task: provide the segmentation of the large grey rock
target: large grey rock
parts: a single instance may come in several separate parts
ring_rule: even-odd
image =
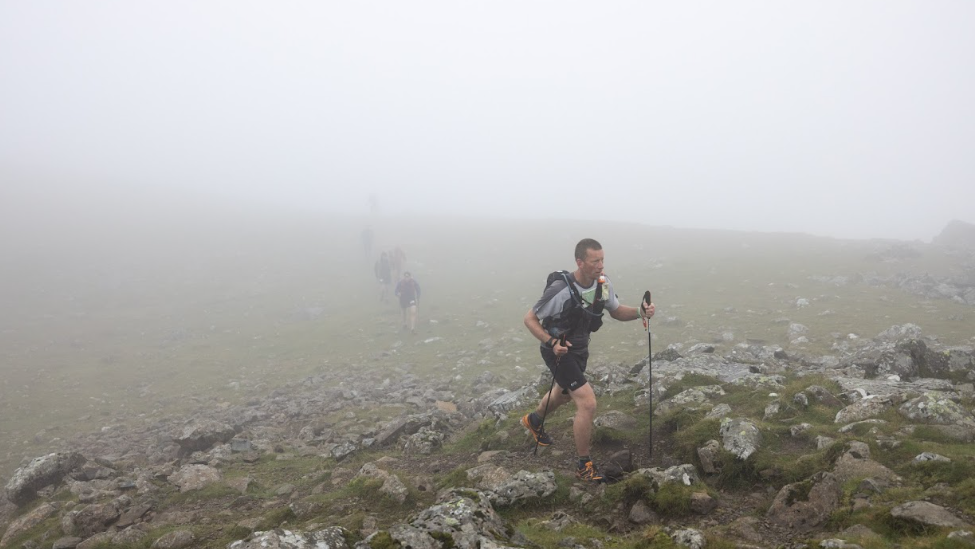
[[[892,403],[890,399],[878,396],[868,396],[838,411],[835,417],[835,423],[850,423],[875,417],[882,414],[891,407]]]
[[[438,503],[424,510],[408,525],[411,530],[401,529],[396,532],[391,528],[390,533],[393,538],[404,543],[399,536],[417,532],[437,532],[450,535],[458,549],[474,549],[499,546],[497,540],[505,538],[505,524],[493,509],[486,495],[479,491],[456,489],[441,493]],[[442,544],[438,543],[432,547],[441,548]]]
[[[104,532],[121,515],[117,503],[107,503],[93,504],[74,509],[68,512],[62,517],[61,524],[63,532],[69,536],[79,536],[86,538],[100,532]]]
[[[35,458],[25,466],[16,470],[6,485],[4,492],[7,499],[18,506],[28,503],[36,497],[37,491],[45,487],[58,484],[68,473],[84,464],[87,460],[81,454],[74,452],[58,452]]]
[[[655,415],[661,415],[666,414],[676,409],[688,409],[695,410],[703,408],[710,408],[710,398],[724,395],[726,394],[720,385],[714,385],[708,386],[693,387],[685,390],[659,404],[654,411]]]
[[[701,531],[694,529],[681,529],[672,533],[671,536],[672,541],[676,544],[693,549],[704,549],[706,546],[706,539],[704,535]]]
[[[638,500],[631,508],[628,514],[628,520],[632,523],[640,525],[656,523],[660,521],[658,515],[642,500]]]
[[[708,475],[718,473],[719,470],[716,464],[721,448],[720,443],[716,440],[708,440],[703,447],[697,449],[697,453],[704,473]]]
[[[972,429],[974,425],[972,415],[959,405],[943,395],[928,392],[921,396],[906,402],[898,408],[898,412],[903,416],[915,422],[945,425],[965,425]]]
[[[632,431],[637,428],[637,420],[630,415],[624,413],[616,410],[611,410],[596,417],[593,422],[594,426],[598,428],[622,432],[627,432]]]
[[[185,454],[189,454],[195,451],[206,451],[216,444],[229,442],[234,436],[236,432],[233,426],[215,420],[206,419],[202,420],[195,420],[184,427],[178,436],[174,437],[174,440]]]
[[[524,470],[517,473],[505,482],[495,486],[487,495],[490,502],[497,506],[507,506],[526,501],[548,497],[554,493],[557,488],[553,471],[548,471],[533,473]]]
[[[507,393],[497,398],[488,405],[488,409],[498,415],[503,415],[515,410],[527,409],[536,405],[540,397],[534,385],[525,386],[518,390]]]
[[[210,484],[220,481],[222,477],[220,471],[210,466],[199,464],[184,465],[180,470],[168,477],[169,482],[179,487],[181,493],[201,489]]]
[[[637,473],[656,482],[660,485],[671,483],[687,486],[700,483],[701,481],[696,468],[691,464],[682,464],[665,469],[657,468],[646,468],[638,469]]]
[[[759,447],[761,443],[761,434],[757,426],[749,420],[744,418],[739,418],[735,419],[723,419],[720,430],[723,446],[726,450],[736,455],[739,459],[744,460],[754,453]]]
[[[971,527],[973,524],[962,520],[945,508],[928,502],[920,501],[911,501],[897,506],[891,510],[891,517],[927,526],[958,528]]]
[[[236,541],[228,545],[228,549],[350,549],[345,540],[347,531],[340,527],[330,527],[325,529],[309,533],[287,530],[278,530],[262,532],[255,532],[245,539]]]
[[[882,341],[893,342],[908,339],[918,339],[922,333],[921,327],[911,323],[893,326],[878,334],[877,339]]]
[[[821,472],[804,481],[786,485],[780,490],[766,514],[767,519],[774,524],[799,532],[809,532],[825,522],[838,505],[842,493],[840,481],[831,473]]]

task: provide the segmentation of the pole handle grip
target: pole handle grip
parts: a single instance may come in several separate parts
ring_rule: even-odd
[[[649,290],[644,292],[643,300],[646,305],[650,305],[651,301],[651,293]]]

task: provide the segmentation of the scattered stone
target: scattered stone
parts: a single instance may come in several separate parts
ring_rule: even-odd
[[[957,517],[944,507],[923,501],[911,501],[894,507],[890,513],[893,518],[927,526],[958,528],[963,528],[973,525]]]
[[[951,460],[944,456],[930,452],[924,452],[917,455],[913,460],[913,462],[917,463],[934,461],[941,462],[950,462]]]
[[[628,520],[635,524],[642,525],[659,523],[660,520],[656,513],[642,500],[638,500],[635,504],[633,504],[628,514]]]
[[[168,533],[159,538],[152,544],[151,549],[183,549],[187,547],[191,547],[195,542],[196,538],[192,532],[188,530],[177,530]]]

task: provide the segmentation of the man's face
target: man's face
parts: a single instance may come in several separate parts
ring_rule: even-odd
[[[585,258],[581,260],[577,258],[577,264],[583,275],[588,279],[594,279],[603,274],[604,262],[604,253],[602,249],[600,250],[587,249]]]

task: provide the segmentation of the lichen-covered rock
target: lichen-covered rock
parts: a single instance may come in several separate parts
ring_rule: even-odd
[[[485,494],[474,490],[454,489],[441,494],[438,503],[422,511],[409,525],[412,531],[419,531],[427,533],[437,533],[451,536],[455,547],[462,549],[476,549],[489,546],[498,547],[497,540],[505,538],[505,524],[494,510]],[[390,533],[393,538],[406,545],[398,536],[403,532],[391,528]],[[439,548],[444,545],[438,542],[432,547]],[[422,547],[422,545],[408,544],[414,547]]]
[[[971,414],[944,395],[928,392],[921,396],[906,402],[898,408],[898,412],[903,416],[915,422],[945,425],[965,425],[973,429],[974,423]]]
[[[281,529],[262,532],[255,532],[245,539],[232,542],[227,549],[349,549],[346,539],[347,531],[340,527],[330,527],[321,530],[309,533]]]
[[[850,423],[863,420],[877,416],[885,412],[892,404],[890,399],[878,396],[868,396],[838,411],[835,417],[835,423]]]
[[[654,411],[655,415],[663,415],[677,408],[694,410],[706,407],[710,407],[710,398],[726,395],[721,386],[717,385],[694,387],[685,390],[659,404]]]
[[[739,418],[735,419],[723,419],[720,430],[723,446],[726,450],[734,454],[741,460],[745,460],[757,450],[761,443],[761,434],[757,426],[749,420],[744,418]]]
[[[706,539],[704,535],[701,531],[693,529],[681,529],[671,533],[671,538],[673,542],[679,545],[693,549],[704,549],[706,545]]]
[[[494,486],[487,495],[490,502],[498,506],[509,506],[520,502],[547,497],[555,493],[557,487],[553,471],[548,471],[533,473],[524,470],[517,473],[506,481]]]
[[[685,486],[689,486],[700,483],[701,481],[696,469],[693,464],[681,464],[683,465],[673,466],[666,469],[654,468],[646,468],[638,469],[637,473],[654,481],[659,485],[670,483],[680,484]]]
[[[25,466],[16,470],[6,485],[4,492],[7,499],[18,506],[28,503],[36,497],[37,491],[45,487],[58,484],[69,473],[86,462],[86,458],[76,452],[58,452],[35,458]]]

